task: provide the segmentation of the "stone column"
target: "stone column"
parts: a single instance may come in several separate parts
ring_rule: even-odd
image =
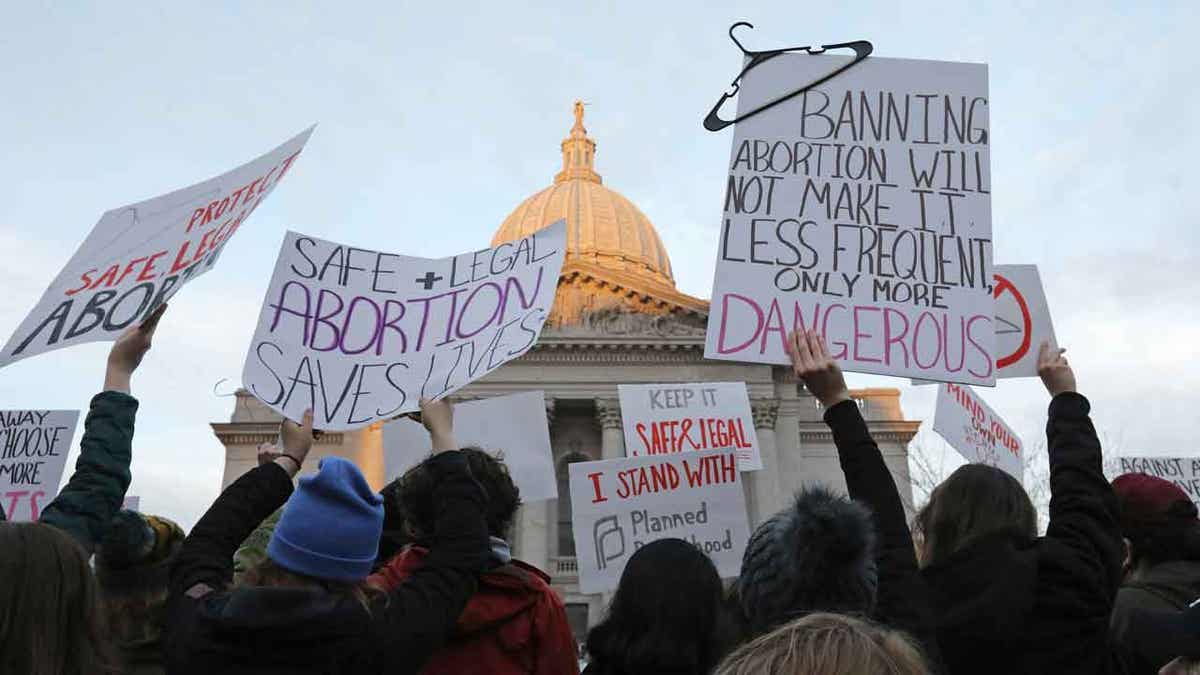
[[[622,421],[618,399],[597,398],[595,402],[596,420],[601,429],[602,439],[602,459],[612,459],[624,457],[625,451]]]
[[[747,474],[754,477],[750,480],[753,508],[749,509],[752,529],[780,508],[779,489],[779,461],[776,441],[775,428],[780,401],[773,399],[755,399],[751,401],[753,418],[763,466],[761,470]]]
[[[550,538],[552,534],[551,525],[554,521],[554,509],[558,505],[554,499],[530,503],[525,503],[520,507],[513,537],[513,553],[522,560],[552,574],[550,567]],[[545,402],[548,427],[553,428],[555,399],[547,397]]]

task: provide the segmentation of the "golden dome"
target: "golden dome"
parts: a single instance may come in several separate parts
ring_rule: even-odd
[[[575,122],[568,137],[562,141],[562,170],[555,176],[553,184],[523,201],[504,221],[493,237],[492,246],[524,237],[565,217],[567,225],[567,252],[563,270],[575,263],[589,268],[619,272],[623,278],[632,278],[650,285],[674,289],[674,281],[667,253],[654,227],[649,220],[630,200],[603,185],[601,177],[594,170],[595,142],[588,136],[583,124],[583,103],[575,101]]]

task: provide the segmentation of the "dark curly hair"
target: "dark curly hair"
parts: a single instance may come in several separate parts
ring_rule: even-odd
[[[519,489],[512,479],[501,453],[491,454],[477,447],[467,447],[460,451],[465,455],[471,473],[484,489],[488,502],[486,516],[489,534],[501,538],[506,538],[511,529],[520,501]],[[415,539],[421,540],[433,535],[435,516],[433,496],[436,479],[423,462],[407,471],[398,479],[385,488],[384,495],[387,503]]]

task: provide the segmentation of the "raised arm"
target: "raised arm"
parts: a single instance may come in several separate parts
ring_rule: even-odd
[[[199,599],[210,592],[222,590],[232,582],[234,567],[233,556],[241,544],[263,520],[286,502],[293,489],[292,479],[299,470],[312,445],[312,414],[308,411],[301,426],[286,419],[280,427],[284,450],[272,460],[249,471],[225,489],[187,536],[172,567],[169,589],[171,600],[177,601],[184,597]]]
[[[139,402],[129,394],[131,377],[150,348],[153,336],[166,305],[162,304],[142,322],[123,333],[114,344],[107,359],[104,390],[93,398],[85,421],[80,454],[69,482],[43,511],[39,520],[68,532],[90,555],[102,537],[111,520],[119,510],[131,480],[130,468],[135,417]]]
[[[940,663],[934,627],[934,621],[925,586],[918,567],[912,537],[899,491],[879,449],[872,437],[857,405],[850,397],[842,372],[830,353],[823,337],[808,331],[794,331],[789,338],[788,344],[794,372],[805,384],[808,391],[825,407],[824,420],[831,429],[850,497],[871,508],[879,543],[877,555],[879,578],[876,618],[889,625],[907,631],[920,641],[931,663]]]
[[[1049,452],[1051,498],[1046,539],[1069,564],[1046,573],[1061,573],[1061,577],[1053,580],[1061,590],[1079,593],[1074,606],[1091,617],[1108,618],[1120,582],[1123,545],[1119,525],[1118,504],[1110,484],[1103,474],[1101,445],[1089,416],[1090,405],[1087,399],[1076,392],[1075,376],[1061,350],[1043,344],[1039,356],[1039,373],[1051,397],[1046,428]]]
[[[434,456],[427,461],[427,467],[438,478],[433,496],[436,513],[430,552],[423,565],[389,594],[389,601],[380,619],[381,628],[396,645],[389,651],[395,666],[410,669],[422,662],[445,641],[466,604],[477,588],[477,575],[486,569],[488,557],[488,533],[485,519],[486,497],[481,486],[471,475],[465,457],[457,449],[452,430],[452,409],[448,403],[423,401],[421,420],[432,436]]]

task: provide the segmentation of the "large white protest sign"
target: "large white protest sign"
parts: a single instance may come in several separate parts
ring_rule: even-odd
[[[605,592],[616,588],[628,558],[641,546],[664,537],[689,540],[710,556],[722,578],[738,576],[743,552],[749,537],[748,521],[735,450],[703,450],[662,456],[633,457],[569,464],[573,527],[581,593]]]
[[[870,57],[825,83],[735,125],[705,351],[706,358],[784,364],[787,332],[803,327],[826,335],[832,354],[845,370],[988,385],[995,382],[987,67],[983,65]],[[831,72],[849,57],[784,54],[758,64],[741,78],[738,112],[745,112]]]
[[[718,382],[714,383],[618,385],[618,389],[624,433],[626,455],[631,457],[670,454],[685,451],[731,448],[737,450],[739,469],[745,471],[763,469],[746,386],[744,382]]]
[[[1019,481],[1023,481],[1023,445],[1019,437],[970,387],[944,383],[939,388],[936,404],[933,429],[969,462],[987,464],[1001,469],[1011,475]]]
[[[243,383],[261,402],[294,421],[311,407],[316,427],[331,430],[355,429],[417,408],[420,397],[441,398],[526,352],[534,345],[552,306],[565,253],[565,221],[560,221],[519,240],[447,258],[426,259],[352,247],[293,232],[286,233],[243,370]]]
[[[476,446],[490,453],[500,453],[518,489],[523,503],[557,498],[557,483],[550,440],[544,392],[532,391],[457,404],[454,408],[454,433],[456,441],[463,446]],[[389,479],[397,477],[429,456],[431,452],[431,443],[427,431],[417,422],[404,418],[384,424],[383,431],[385,466]]]
[[[1128,473],[1142,473],[1158,477],[1173,482],[1185,492],[1193,502],[1200,506],[1200,457],[1120,456],[1118,460],[1119,469],[1118,475]]]
[[[167,301],[186,283],[211,269],[228,241],[288,173],[312,132],[311,128],[263,156],[215,178],[161,196],[106,212],[0,352],[0,366],[51,350],[87,342],[113,340],[163,302]]]
[[[0,412],[0,505],[9,521],[36,521],[41,511],[57,494],[79,415],[79,411],[67,410],[6,410]]]

